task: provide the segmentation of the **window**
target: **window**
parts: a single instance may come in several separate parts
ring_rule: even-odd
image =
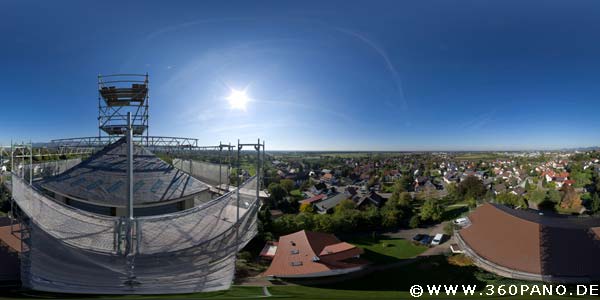
[[[302,261],[294,261],[290,263],[292,267],[293,266],[301,266],[303,265]]]
[[[293,249],[290,251],[292,255],[294,255],[299,254],[299,250],[297,249]]]

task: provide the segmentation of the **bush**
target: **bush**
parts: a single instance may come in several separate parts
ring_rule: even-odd
[[[238,256],[239,259],[248,262],[252,261],[253,256],[252,255],[249,251],[243,251],[239,253]]]
[[[410,218],[409,223],[409,227],[412,228],[418,228],[420,226],[421,222],[421,220],[419,216],[418,215],[414,215]]]
[[[452,236],[454,233],[455,228],[456,230],[456,226],[451,222],[447,222],[449,223],[446,223],[443,229],[445,234],[449,236]]]
[[[449,264],[462,267],[466,266],[470,266],[474,264],[473,263],[471,259],[463,254],[459,254],[455,255],[452,255],[447,258]]]

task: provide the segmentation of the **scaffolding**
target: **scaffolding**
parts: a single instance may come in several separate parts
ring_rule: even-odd
[[[11,193],[11,217],[19,223],[23,253],[21,274],[23,286],[36,290],[69,293],[121,294],[125,293],[144,294],[179,293],[222,290],[230,287],[234,277],[236,254],[258,233],[257,214],[260,207],[260,192],[264,169],[265,142],[228,144],[220,143],[213,146],[200,146],[195,138],[150,136],[148,132],[148,74],[115,74],[111,75],[98,75],[98,136],[53,140],[39,148],[30,143],[11,143],[10,151],[5,147],[0,147],[0,164],[5,155],[10,154]],[[54,156],[59,158],[80,157],[90,155],[124,138],[127,144],[127,183],[128,217],[111,217],[81,210],[53,200],[36,180],[59,175],[81,162],[80,158],[35,164],[33,160],[39,161]],[[133,209],[134,145],[144,147],[149,151],[166,153],[180,159],[174,166],[194,177],[212,180],[221,191],[218,197],[177,212],[148,216],[136,216]],[[254,156],[243,148],[252,148],[256,156],[255,174],[242,173],[242,158]],[[199,157],[207,157],[207,162],[195,161]],[[235,166],[235,183],[230,181]]]
[[[127,113],[131,114],[131,126],[134,136],[148,136],[149,102],[149,78],[148,74],[114,74],[110,75],[98,75],[98,138],[102,138],[102,131],[109,136],[124,136],[127,132]]]
[[[175,293],[221,290],[229,288],[233,279],[236,255],[257,233],[257,213],[260,206],[259,191],[264,158],[264,142],[256,143],[238,143],[234,146],[220,144],[218,148],[208,147],[203,149],[227,149],[229,159],[233,149],[237,149],[237,161],[228,160],[230,166],[235,165],[237,172],[236,189],[210,201],[180,212],[152,216],[140,217],[131,214],[127,217],[109,217],[83,211],[55,202],[49,198],[22,172],[13,174],[13,198],[22,212],[19,216],[23,248],[22,275],[24,286],[32,289],[57,292],[115,294],[129,293],[140,294]],[[252,147],[256,155],[256,174],[247,178],[242,175],[241,157],[244,147]],[[29,148],[16,146],[17,157],[32,159],[31,143]],[[256,189],[256,194],[239,192]],[[29,164],[21,169],[33,169]]]

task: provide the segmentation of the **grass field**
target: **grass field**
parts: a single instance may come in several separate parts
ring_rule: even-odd
[[[428,247],[413,244],[412,242],[401,239],[394,239],[378,237],[374,239],[370,237],[365,237],[356,239],[347,241],[365,250],[365,253],[360,257],[362,257],[376,264],[384,264],[397,262],[401,260],[415,257],[425,251]]]
[[[496,153],[489,152],[485,152],[477,153],[479,152],[476,152],[472,153],[464,153],[456,155],[454,158],[458,160],[493,160],[503,158],[505,157]]]
[[[573,299],[578,297],[539,296],[531,297],[512,297],[508,296],[484,297],[479,296],[486,284],[498,285],[503,284],[530,284],[526,282],[507,280],[485,272],[471,266],[461,267],[449,264],[444,256],[434,256],[423,258],[413,263],[387,270],[374,272],[360,278],[350,279],[341,283],[310,287],[297,285],[267,287],[272,296],[267,298],[286,299],[409,299],[414,299],[408,292],[412,285],[468,284],[470,285],[477,284],[480,289],[472,296],[459,295],[450,297],[442,296],[423,296],[418,299],[508,299]],[[32,292],[26,293],[11,293],[0,290],[0,299],[29,299],[34,298],[57,299],[82,299],[86,298],[99,299],[142,299],[146,300],[155,299],[262,299],[266,298],[261,287],[252,287],[234,286],[230,290],[219,292],[202,293],[178,295],[150,296],[104,296],[82,295],[64,295]]]

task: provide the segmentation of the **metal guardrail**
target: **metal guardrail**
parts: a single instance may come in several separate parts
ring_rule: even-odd
[[[133,136],[135,142],[145,147],[163,148],[190,149],[200,148],[198,145],[198,140],[194,138],[175,137],[155,136]],[[96,136],[92,137],[83,137],[59,139],[52,140],[48,145],[48,147],[58,148],[63,147],[70,147],[77,148],[81,147],[86,148],[92,148],[103,147],[120,139],[123,136]]]

